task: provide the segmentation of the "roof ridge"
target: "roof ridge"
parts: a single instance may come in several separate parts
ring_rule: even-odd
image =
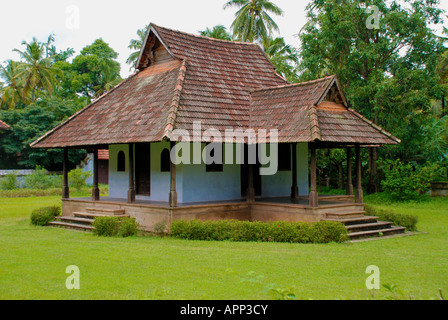
[[[39,143],[46,138],[63,126],[68,123],[76,117],[84,112],[91,107],[114,91],[133,78],[138,74],[140,73],[140,71],[136,71],[128,77],[108,91],[107,91],[100,96],[82,109],[77,112],[46,133],[31,143],[29,144],[31,148],[32,147]]]
[[[200,35],[195,34],[170,28],[160,26],[153,23],[151,23],[152,26],[157,28],[164,29],[169,31],[178,33],[198,38],[206,39],[214,41],[222,42],[227,43],[231,43],[245,45],[253,46],[257,46],[259,45],[255,43],[238,41],[230,40],[218,39]]]
[[[5,131],[6,130],[9,130],[11,127],[7,124],[4,122],[0,120],[0,126],[4,126]]]
[[[181,94],[183,90],[183,86],[186,74],[187,68],[187,60],[183,60],[181,65],[179,69],[179,75],[175,87],[173,91],[174,93],[170,106],[168,114],[167,123],[166,123],[163,135],[163,139],[170,139],[171,134],[174,129],[175,124],[180,101]]]
[[[328,76],[326,77],[308,81],[297,83],[289,83],[285,85],[276,86],[272,87],[268,87],[251,90],[250,93],[258,92],[263,91],[277,90],[280,89],[294,87],[298,87],[313,84],[320,82],[326,81],[334,78],[337,75],[331,75],[333,76]]]
[[[312,141],[321,140],[322,136],[321,135],[317,113],[317,108],[314,104],[309,107],[311,124],[311,137]]]

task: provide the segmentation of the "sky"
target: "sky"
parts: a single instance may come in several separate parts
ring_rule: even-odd
[[[0,21],[0,64],[9,59],[18,60],[18,55],[12,51],[14,48],[23,49],[22,41],[31,42],[34,36],[40,41],[45,41],[51,33],[55,34],[56,40],[54,44],[58,50],[73,48],[76,56],[86,46],[93,43],[95,39],[101,38],[119,53],[118,61],[120,62],[122,77],[128,77],[130,66],[124,63],[132,51],[128,48],[129,40],[137,38],[136,31],[151,22],[161,26],[195,34],[202,30],[220,24],[230,28],[237,8],[222,9],[226,0],[133,0],[120,1],[112,0],[22,0],[20,1],[1,1],[2,17]],[[297,35],[306,21],[305,8],[308,0],[273,0],[286,13],[281,17],[274,17],[280,29],[280,36],[284,37],[287,43],[295,47],[300,47],[300,42]],[[441,0],[441,7],[448,12],[448,0]]]

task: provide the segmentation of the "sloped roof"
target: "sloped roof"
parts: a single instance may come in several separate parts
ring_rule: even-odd
[[[85,108],[31,144],[35,148],[88,147],[124,143],[154,142],[171,139],[174,129],[186,130],[193,137],[193,122],[201,121],[202,132],[213,127],[222,133],[227,129],[279,129],[280,142],[332,141],[371,144],[394,144],[398,141],[353,111],[348,108],[341,89],[337,94],[345,109],[337,111],[323,108],[321,104],[331,88],[339,85],[335,76],[299,84],[290,84],[276,72],[274,67],[258,45],[206,38],[160,27],[151,24],[137,64],[138,72]],[[163,49],[163,56],[158,60],[155,52]],[[359,134],[358,130],[364,130],[365,134]]]
[[[171,30],[153,25],[154,30],[163,40],[173,55],[180,59],[188,61],[188,70],[186,74],[176,119],[176,129],[192,131],[193,121],[202,121],[202,131],[213,128],[223,132],[227,128],[249,128],[250,90],[287,84],[287,81],[277,74],[272,64],[258,45],[218,40]]]
[[[32,143],[31,147],[45,148],[87,146],[158,141],[162,141],[166,128],[169,123],[170,109],[179,87],[179,83],[182,79],[186,66],[180,61],[177,60],[149,67],[132,76],[97,100],[39,139]]]
[[[345,101],[345,97],[338,84],[336,76],[332,76],[313,81],[290,85],[258,90],[252,93],[251,105],[252,113],[251,120],[253,129],[257,130],[262,129],[277,129],[279,133],[279,142],[328,142],[352,144],[396,144],[400,141],[365,118],[347,106]],[[325,101],[331,88],[339,94],[341,102]]]
[[[4,122],[0,120],[0,131],[5,130],[9,130],[10,128],[10,126],[5,123]]]

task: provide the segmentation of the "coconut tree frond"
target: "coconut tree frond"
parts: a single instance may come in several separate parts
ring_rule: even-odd
[[[274,31],[278,32],[279,28],[270,15],[271,14],[279,16],[283,15],[283,10],[269,0],[231,0],[224,5],[224,9],[232,7],[236,7],[240,9],[235,13],[235,18],[231,26],[234,38],[246,42],[252,42],[256,41],[262,43],[264,39],[266,39],[271,36]]]

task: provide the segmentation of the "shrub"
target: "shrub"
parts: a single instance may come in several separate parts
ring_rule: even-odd
[[[86,179],[92,176],[92,173],[89,171],[83,171],[83,169],[79,168],[77,169],[72,170],[68,173],[69,185],[69,186],[79,191],[80,190],[84,187],[86,186]]]
[[[52,182],[51,178],[48,174],[47,170],[39,166],[37,166],[32,174],[26,176],[24,180],[24,188],[31,189],[41,190],[48,189],[52,187]]]
[[[388,160],[380,160],[379,165],[384,174],[384,178],[381,184],[385,192],[389,193],[394,200],[399,201],[408,201],[417,198],[421,195],[427,193],[431,187],[430,182],[437,178],[440,174],[440,167],[438,164],[428,163],[423,166],[417,166],[410,163],[404,163],[399,160],[394,161]]]
[[[5,190],[14,190],[18,188],[19,186],[17,179],[17,173],[13,171],[13,172],[8,173],[4,178],[0,180],[0,189]]]
[[[410,215],[406,215],[402,214],[394,213],[390,211],[378,209],[368,205],[365,205],[365,210],[367,215],[372,216],[377,216],[380,220],[385,221],[392,222],[396,226],[405,227],[409,231],[416,231],[417,229],[418,217]]]
[[[95,218],[93,225],[94,229],[93,230],[94,234],[99,236],[114,237],[114,236],[127,237],[137,234],[138,225],[137,224],[135,218],[124,217],[114,216],[100,216]]]
[[[45,207],[36,209],[32,211],[31,218],[31,222],[33,225],[40,226],[44,226],[48,225],[49,222],[53,221],[55,217],[60,215],[61,213],[61,208],[57,206],[52,206],[50,207]]]
[[[188,221],[182,220],[177,220],[172,222],[171,227],[171,235],[178,238],[193,240],[222,241],[224,240],[246,242],[264,242],[315,243],[342,242],[348,240],[347,231],[344,225],[338,222],[317,222],[312,224],[301,222],[287,222],[281,221],[273,223],[241,221],[232,220],[212,221],[206,221],[192,220]]]

